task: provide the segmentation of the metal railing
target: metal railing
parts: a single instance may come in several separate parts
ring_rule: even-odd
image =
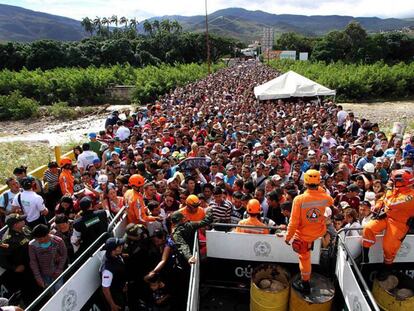
[[[347,258],[346,258],[354,268],[355,273],[357,278],[359,282],[362,286],[368,299],[367,301],[371,308],[376,311],[380,311],[380,310],[372,294],[370,289],[367,284],[354,259],[351,252],[345,242],[344,237],[342,237],[341,233],[345,233],[345,234],[349,231],[359,231],[363,230],[362,226],[361,228],[343,228],[338,231],[337,236],[337,240],[339,243],[337,246],[338,248],[342,246],[345,251]]]
[[[38,310],[39,304],[43,302],[46,298],[50,298],[55,285],[64,280],[66,277],[71,275],[77,271],[83,263],[101,247],[105,243],[106,239],[112,235],[112,231],[113,227],[115,227],[117,223],[122,217],[127,208],[128,207],[123,207],[115,216],[111,222],[109,223],[107,231],[102,234],[70,265],[63,271],[61,275],[50,284],[41,294],[37,299],[32,302],[26,310]]]
[[[262,229],[277,230],[282,228],[279,226],[262,226],[244,225],[235,224],[223,223],[213,223],[210,225],[214,228],[215,227],[229,228],[230,229],[238,227],[239,228],[259,229]]]
[[[46,299],[51,297],[54,289],[55,285],[60,284],[58,283],[65,280],[63,279],[71,275],[78,270],[83,263],[92,255],[104,244],[109,235],[107,231],[99,236],[97,240],[88,247],[58,278],[56,278],[36,299],[24,310],[29,311],[36,311],[40,309],[43,305]]]
[[[198,310],[198,304],[199,304],[198,297],[198,293],[195,293],[199,286],[196,286],[196,282],[199,282],[199,278],[198,280],[196,279],[200,277],[197,274],[197,269],[200,268],[196,266],[200,264],[200,258],[198,240],[198,231],[196,231],[195,234],[193,250],[193,254],[196,258],[197,262],[191,266],[189,284],[188,294],[187,301],[187,306],[186,310],[189,311],[194,311]],[[193,309],[194,303],[196,303],[197,305],[197,309]],[[198,301],[193,301],[196,299]]]

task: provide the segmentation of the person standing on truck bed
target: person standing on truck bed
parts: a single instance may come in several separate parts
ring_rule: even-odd
[[[378,275],[379,280],[385,280],[392,270],[392,264],[409,229],[414,219],[414,190],[412,186],[414,182],[414,177],[412,173],[402,169],[392,171],[391,180],[393,184],[393,188],[388,190],[382,198],[377,202],[376,207],[377,215],[365,225],[363,232],[363,262],[369,263],[369,248],[376,243],[376,235],[385,230],[383,243],[384,255],[384,267]]]
[[[110,311],[118,311],[125,310],[127,303],[127,273],[124,261],[121,255],[126,240],[118,238],[112,237],[107,239],[104,248],[106,251],[100,271],[102,280],[102,290],[106,301]]]
[[[292,211],[285,240],[288,245],[293,237],[292,249],[298,253],[299,261],[299,266],[301,273],[301,280],[292,284],[295,289],[305,294],[310,294],[310,289],[311,267],[310,252],[314,241],[324,235],[326,231],[325,216],[325,209],[333,204],[333,200],[331,196],[326,193],[320,186],[320,172],[311,168],[304,175],[304,182],[307,189],[303,194],[297,196],[293,201]]]
[[[92,200],[88,197],[83,197],[80,201],[79,205],[82,211],[82,216],[74,221],[73,226],[73,234],[71,240],[72,244],[76,247],[80,247],[77,251],[77,255],[81,255],[90,245],[98,239],[100,235],[107,231],[108,225],[107,215],[105,210],[94,210],[93,207]]]
[[[261,210],[260,202],[259,201],[255,199],[250,199],[246,207],[246,211],[248,215],[247,219],[240,220],[238,224],[240,225],[244,225],[260,227],[266,227],[266,225],[259,219]],[[236,227],[235,231],[233,232],[241,233],[264,234],[269,234],[269,229],[265,228],[250,228]]]

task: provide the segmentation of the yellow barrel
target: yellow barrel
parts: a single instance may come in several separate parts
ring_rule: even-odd
[[[372,293],[376,301],[380,308],[386,311],[410,311],[414,310],[414,296],[405,299],[400,296],[401,291],[405,291],[401,288],[405,288],[409,289],[410,284],[406,284],[409,286],[404,286],[404,281],[399,284],[395,284],[396,287],[391,286],[390,288],[386,288],[386,283],[378,281],[379,280],[375,279],[373,284]]]
[[[252,279],[250,293],[250,311],[288,311],[289,295],[290,288],[289,285],[290,274],[284,268],[279,265],[267,264],[263,264],[254,269],[252,273]],[[264,288],[262,285],[267,282],[267,284],[269,280],[273,282],[269,288]]]
[[[333,300],[335,293],[335,289],[333,283],[327,278],[321,275],[316,273],[312,273],[310,282],[311,286],[311,293],[308,295],[304,295],[293,288],[291,290],[289,305],[289,311],[327,311],[331,310]],[[300,275],[296,275],[292,282],[297,281],[300,277]]]

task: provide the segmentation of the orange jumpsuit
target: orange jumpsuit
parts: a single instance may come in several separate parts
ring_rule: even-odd
[[[142,224],[146,225],[148,222],[157,220],[156,218],[149,215],[149,211],[145,205],[142,194],[132,189],[125,191],[124,198],[124,202],[128,205],[127,216],[127,220],[128,224],[131,223],[138,224]]]
[[[310,281],[311,269],[310,251],[313,241],[323,236],[326,231],[325,217],[324,215],[326,207],[333,205],[333,198],[325,192],[322,188],[315,190],[307,189],[304,193],[296,197],[293,201],[292,212],[287,230],[286,241],[290,241],[294,237],[294,243],[296,241],[304,246],[302,251],[298,253],[301,276],[303,281]]]
[[[363,232],[363,247],[371,247],[376,241],[376,235],[386,230],[383,241],[384,259],[384,264],[392,264],[399,249],[402,241],[407,233],[409,228],[407,224],[408,219],[414,216],[414,189],[407,187],[402,187],[391,190],[388,190],[384,196],[384,197],[377,201],[377,209],[385,205],[386,218],[372,220],[365,225]]]
[[[269,229],[265,228],[261,229],[262,228],[246,228],[236,227],[235,231],[233,232],[242,233],[262,234],[269,234]],[[258,226],[264,227],[267,226],[258,219],[249,216],[247,219],[240,220],[238,224],[243,225]]]
[[[186,207],[182,207],[184,208],[179,209],[179,212],[185,216],[187,222],[188,221],[199,221],[203,220],[205,216],[205,212],[203,208],[199,207],[197,209],[195,213],[190,213]]]
[[[59,183],[61,191],[63,195],[68,194],[73,195],[74,193],[74,176],[72,175],[72,171],[68,169],[63,169],[59,176]]]

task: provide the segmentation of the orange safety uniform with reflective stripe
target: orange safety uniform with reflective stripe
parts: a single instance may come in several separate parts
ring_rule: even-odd
[[[304,251],[298,254],[299,260],[299,264],[302,280],[307,281],[310,279],[311,271],[311,259],[310,250],[313,241],[321,237],[325,234],[326,230],[325,216],[324,215],[326,207],[333,205],[333,198],[321,188],[315,190],[307,189],[304,193],[296,197],[293,201],[292,211],[287,230],[286,240],[289,241],[293,238],[305,244],[307,251]]]
[[[184,208],[179,209],[179,212],[184,215],[186,220],[189,221],[200,221],[204,219],[205,217],[205,212],[203,208],[199,207],[197,209],[195,213],[190,213],[186,207],[182,207]]]
[[[262,228],[249,228],[235,227],[237,228],[233,231],[239,233],[263,234],[269,234],[269,229],[265,228],[261,229]],[[265,227],[267,226],[258,219],[250,216],[246,219],[243,219],[238,222],[239,225],[243,225],[256,226]]]
[[[385,205],[386,218],[372,220],[365,225],[363,232],[363,247],[371,247],[376,241],[376,235],[386,229],[383,241],[384,259],[384,263],[390,264],[394,261],[402,242],[409,229],[407,222],[409,218],[414,217],[414,189],[407,187],[402,187],[387,191],[383,198],[379,199],[376,207],[380,208]]]
[[[72,175],[72,171],[68,169],[63,169],[59,176],[59,183],[61,191],[63,195],[68,194],[73,195],[74,193],[74,176]]]
[[[132,189],[125,191],[124,200],[127,206],[128,204],[127,216],[127,220],[128,224],[131,223],[138,224],[142,224],[146,225],[148,222],[157,220],[156,218],[149,215],[150,213],[145,205],[142,194]]]

